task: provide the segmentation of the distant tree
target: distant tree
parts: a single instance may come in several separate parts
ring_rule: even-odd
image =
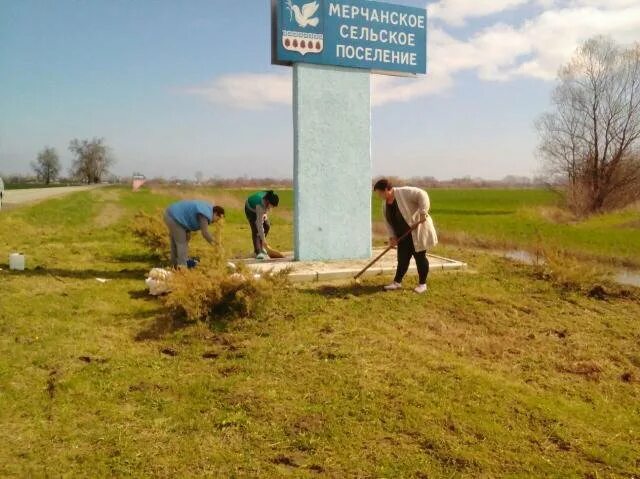
[[[607,38],[597,37],[587,41],[579,47],[571,61],[560,70],[559,83],[552,96],[554,111],[543,115],[537,123],[540,139],[539,150],[549,177],[563,178],[567,187],[569,203],[577,213],[591,213],[626,205],[640,198],[640,42],[625,49]]]
[[[199,185],[200,184],[203,182],[204,176],[203,172],[201,171],[197,171],[195,174],[196,181]]]
[[[110,155],[109,149],[105,144],[103,139],[94,138],[91,141],[74,139],[70,143],[69,149],[75,156],[72,165],[71,172],[73,176],[89,184],[101,182],[103,178],[107,175],[110,166],[114,164],[114,159]]]
[[[35,173],[39,181],[43,181],[47,185],[56,180],[61,170],[61,166],[58,155],[54,148],[46,147],[38,155],[36,161],[32,162],[31,166]]]

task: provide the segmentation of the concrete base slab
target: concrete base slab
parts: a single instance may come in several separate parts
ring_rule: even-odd
[[[353,278],[370,260],[305,261],[294,261],[292,254],[285,254],[286,258],[260,261],[255,259],[243,260],[257,275],[269,271],[278,272],[287,268],[291,270],[289,277],[292,282],[312,282],[342,280]],[[370,277],[395,274],[397,259],[395,251],[391,251],[366,272],[362,277]],[[467,268],[467,264],[459,261],[434,255],[428,255],[431,273],[439,271],[456,270],[463,270]],[[413,260],[409,269],[409,274],[415,273],[416,269]],[[381,253],[382,249],[373,250],[372,258]]]

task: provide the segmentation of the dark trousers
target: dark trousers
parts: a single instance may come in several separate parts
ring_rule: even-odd
[[[400,242],[397,249],[397,269],[395,278],[395,282],[401,283],[408,270],[412,256],[415,260],[419,277],[419,284],[426,284],[427,278],[429,271],[429,263],[426,255],[426,251],[416,252],[411,235]]]
[[[261,247],[260,237],[259,237],[257,225],[256,226],[257,217],[256,213],[252,211],[245,207],[245,215],[250,225],[252,237],[254,248],[254,252],[256,255],[260,253],[262,248]],[[263,230],[264,228],[265,238],[268,234],[270,229],[270,224],[267,218],[263,223]]]

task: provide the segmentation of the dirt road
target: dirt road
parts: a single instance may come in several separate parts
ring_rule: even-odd
[[[24,204],[31,203],[65,195],[71,193],[82,191],[99,187],[99,186],[94,185],[89,186],[57,187],[31,189],[5,190],[4,197],[2,204],[2,208],[14,208]]]

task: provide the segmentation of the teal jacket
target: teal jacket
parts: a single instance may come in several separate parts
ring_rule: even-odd
[[[255,212],[257,207],[262,207],[264,210],[264,205],[263,200],[267,193],[266,191],[260,191],[262,192],[257,192],[248,197],[246,202],[246,206],[250,211]]]
[[[256,225],[259,237],[260,237],[261,241],[266,242],[266,238],[263,225],[263,218],[267,211],[264,205],[264,198],[268,192],[262,190],[261,192],[257,192],[248,197],[245,206],[246,209],[256,214]]]

